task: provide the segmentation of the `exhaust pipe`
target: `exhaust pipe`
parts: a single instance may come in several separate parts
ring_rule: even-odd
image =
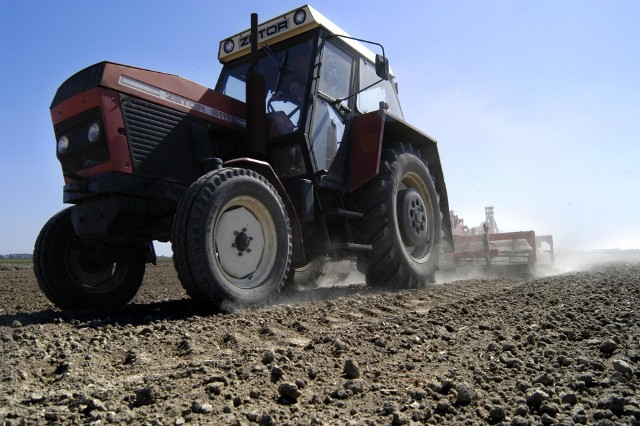
[[[266,89],[265,76],[261,74],[259,69],[258,46],[258,17],[257,13],[251,13],[251,20],[250,38],[251,52],[251,64],[247,76],[246,92],[247,112],[247,152],[256,158],[261,159],[266,159],[267,126],[266,113]]]

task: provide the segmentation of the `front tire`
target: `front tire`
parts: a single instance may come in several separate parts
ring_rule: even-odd
[[[280,291],[290,267],[292,248],[289,220],[283,203],[275,188],[261,175],[251,170],[238,168],[223,168],[206,174],[191,185],[178,206],[173,226],[172,237],[175,266],[183,286],[192,298],[216,309],[226,311],[239,307],[264,304]]]
[[[67,208],[54,215],[43,227],[36,241],[34,252],[34,270],[39,286],[48,299],[61,309],[81,309],[108,306],[124,306],[136,295],[144,277],[146,257],[143,250],[133,250],[131,254],[112,259],[113,252],[106,246],[95,242],[91,243],[79,238],[76,234],[71,221],[71,208]]]
[[[409,144],[397,144],[383,150],[379,175],[360,192],[357,198],[365,214],[360,226],[361,231],[366,243],[372,246],[371,253],[359,256],[359,269],[363,270],[367,283],[373,286],[388,286],[398,288],[421,288],[434,281],[434,275],[438,265],[441,235],[441,216],[438,197],[433,180],[419,151]]]

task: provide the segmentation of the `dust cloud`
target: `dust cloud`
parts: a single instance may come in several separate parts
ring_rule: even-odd
[[[440,263],[439,269],[436,273],[434,285],[438,286],[457,281],[503,278],[513,278],[532,279],[552,276],[581,271],[586,271],[595,266],[610,263],[640,263],[640,250],[610,250],[594,251],[563,250],[557,251],[552,259],[549,253],[538,252],[538,261],[531,269],[526,265],[496,265],[486,266],[481,259],[471,262],[459,262],[455,264],[445,261]],[[317,300],[330,300],[357,294],[369,294],[384,290],[371,288],[366,285],[365,276],[357,270],[355,261],[347,260],[328,262],[325,267],[326,273],[318,279],[316,288],[306,289],[293,288],[285,291],[277,298],[276,303],[292,304]]]

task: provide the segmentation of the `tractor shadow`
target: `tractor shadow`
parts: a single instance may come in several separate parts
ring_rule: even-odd
[[[76,310],[59,310],[54,308],[31,312],[20,312],[0,315],[0,327],[16,327],[32,325],[40,325],[56,323],[86,324],[90,326],[121,325],[144,325],[159,319],[173,319],[178,320],[200,315],[215,315],[211,310],[207,310],[190,299],[185,298],[177,300],[165,300],[160,302],[144,303],[134,303],[118,308],[107,307],[98,309]]]
[[[217,312],[189,298],[173,299],[147,303],[131,303],[123,307],[108,307],[96,309],[76,310],[62,310],[51,308],[36,311],[0,314],[0,327],[15,328],[24,326],[67,323],[93,327],[102,327],[108,325],[130,325],[135,326],[148,324],[158,320],[183,320],[198,316],[208,317],[220,315],[228,315],[250,309],[261,309],[243,307],[239,308],[232,306],[227,307],[228,312]],[[324,285],[320,288],[310,289],[286,288],[267,306],[296,304],[314,301],[327,301],[347,296],[373,294],[380,291],[360,284],[338,284],[333,286]]]

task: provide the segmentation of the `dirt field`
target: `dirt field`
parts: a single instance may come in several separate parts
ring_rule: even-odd
[[[339,289],[324,288],[308,293],[284,293],[275,306],[216,316],[196,309],[181,288],[172,265],[149,266],[143,287],[133,303],[121,311],[60,312],[41,295],[30,268],[0,267],[0,419],[5,425],[54,423],[63,424],[298,424],[398,425],[407,424],[639,424],[640,413],[640,258],[590,266],[544,278],[491,278],[457,280],[448,275],[430,289],[384,293],[354,285]]]

